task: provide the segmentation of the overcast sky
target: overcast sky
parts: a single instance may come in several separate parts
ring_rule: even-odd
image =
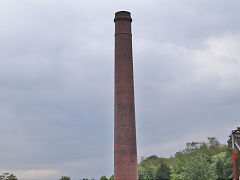
[[[20,180],[57,180],[63,175],[71,176],[73,180],[78,178],[91,177],[98,178],[102,175],[113,175],[113,120],[114,66],[114,15],[116,11],[125,10],[132,12],[133,24],[132,22],[134,66],[136,114],[138,158],[155,154],[159,156],[168,157],[185,147],[185,143],[191,141],[201,141],[210,136],[214,136],[219,139],[221,143],[226,143],[229,133],[239,125],[240,117],[240,12],[240,0],[127,0],[116,1],[112,0],[91,0],[87,1],[73,0],[0,0],[0,140],[1,144],[0,153],[0,172],[11,172],[16,174]]]

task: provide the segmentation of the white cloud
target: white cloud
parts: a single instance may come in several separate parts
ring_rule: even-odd
[[[192,55],[192,59],[195,66],[194,74],[193,78],[197,81],[205,81],[203,82],[214,80],[217,85],[224,88],[228,88],[239,87],[240,73],[240,53],[239,49],[240,45],[240,34],[234,35],[226,35],[219,37],[209,37],[205,42],[205,47],[202,49],[197,49],[193,50]]]
[[[240,73],[240,54],[239,50],[240,44],[240,34],[227,34],[220,36],[210,36],[203,40],[202,46],[195,48],[186,47],[182,44],[181,46],[176,44],[161,42],[155,40],[138,38],[135,45],[135,50],[136,58],[135,63],[137,68],[141,68],[142,72],[137,69],[137,73],[141,73],[140,75],[144,75],[145,71],[149,69],[149,74],[154,74],[152,78],[156,78],[156,80],[164,78],[167,80],[163,82],[166,86],[161,86],[161,90],[167,87],[167,91],[175,90],[182,87],[186,88],[191,86],[195,83],[203,84],[211,83],[217,88],[230,88],[239,87]],[[142,56],[146,57],[149,56],[149,59],[142,58]],[[147,60],[149,64],[145,64]]]

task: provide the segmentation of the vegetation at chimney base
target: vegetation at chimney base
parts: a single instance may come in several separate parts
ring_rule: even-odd
[[[175,153],[175,155],[169,158],[160,158],[155,155],[149,157],[141,158],[141,159],[138,165],[138,174],[139,180],[160,180],[164,179],[179,180],[200,180],[207,179],[205,180],[226,179],[234,179],[233,164],[231,138],[229,138],[227,145],[220,144],[218,140],[214,137],[208,137],[207,142],[191,142],[187,143],[185,149]]]
[[[233,167],[232,142],[230,136],[227,144],[220,144],[218,140],[214,137],[208,137],[207,141],[197,142],[192,142],[186,143],[186,149],[176,152],[175,155],[169,158],[165,158],[154,155],[147,157],[142,157],[138,165],[138,179],[141,180],[169,180],[167,179],[176,180],[217,180],[215,179],[221,180],[234,179]],[[105,175],[103,180],[107,180]],[[113,180],[113,175],[112,178],[108,180]]]
[[[207,141],[197,142],[192,142],[186,143],[186,149],[176,152],[175,155],[169,158],[165,158],[154,155],[147,157],[142,157],[138,165],[138,176],[139,180],[169,180],[167,179],[176,180],[204,180],[202,179],[211,180],[225,180],[234,178],[233,168],[232,145],[232,141],[230,136],[227,144],[220,144],[218,140],[214,137],[208,137]],[[0,175],[0,180],[18,180],[15,174],[5,173],[2,175]],[[115,180],[113,175],[110,177],[102,176],[99,180]],[[62,176],[59,180],[71,180],[71,178],[67,176]],[[83,178],[82,180],[95,180],[93,179]]]

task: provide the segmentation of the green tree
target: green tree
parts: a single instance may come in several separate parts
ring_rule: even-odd
[[[105,176],[101,176],[100,180],[107,180],[109,179]]]
[[[164,163],[160,165],[157,169],[155,175],[155,179],[158,180],[170,180],[171,175],[171,171],[169,167],[165,164]]]
[[[114,175],[113,175],[108,179],[110,180],[114,180]]]
[[[62,180],[71,180],[71,178],[67,176],[63,176],[59,179]]]
[[[144,168],[141,166],[139,166],[138,169],[138,180],[144,180]]]
[[[162,173],[159,169],[162,163],[168,166],[171,173],[171,179],[174,180],[200,180],[205,179],[209,180],[216,179],[233,179],[234,176],[233,171],[233,162],[232,153],[231,136],[229,139],[227,144],[222,144],[214,137],[208,137],[207,141],[197,142],[195,141],[187,143],[185,149],[178,152],[172,157],[168,158],[160,158],[155,155],[149,157],[141,158],[141,159],[138,165],[138,176],[139,180],[153,179],[153,173],[156,179],[161,178],[156,175]]]
[[[152,168],[148,167],[146,169],[145,167],[144,175],[144,179],[147,180],[153,180],[154,178],[154,172]]]
[[[224,166],[223,162],[219,159],[218,160],[216,163],[216,168],[215,172],[216,170],[217,179],[225,179],[224,170]]]
[[[182,168],[183,171],[181,173],[183,176],[185,180],[195,180],[212,179],[216,179],[215,172],[214,174],[214,170],[211,166],[211,163],[209,158],[206,155],[202,154],[197,154],[193,156],[188,158],[186,162],[185,160],[184,166]]]
[[[154,178],[154,172],[153,168],[152,168],[148,166],[144,166],[146,167],[139,166],[138,169],[138,179],[141,180],[153,180]]]
[[[171,179],[174,180],[183,180],[184,178],[182,174],[177,174],[173,173],[172,175],[171,173]]]
[[[145,158],[143,158],[142,156],[141,161],[139,165],[142,167],[150,167],[154,169],[155,171],[161,163],[165,163],[169,160],[166,158],[160,158],[155,155],[152,155],[152,156]]]

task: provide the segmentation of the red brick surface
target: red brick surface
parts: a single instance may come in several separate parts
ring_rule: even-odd
[[[114,18],[115,26],[115,86],[114,119],[114,180],[137,180],[137,160],[136,137],[135,118],[134,95],[133,71],[132,48],[131,22],[132,20],[129,12],[122,11],[115,13],[115,20]]]

